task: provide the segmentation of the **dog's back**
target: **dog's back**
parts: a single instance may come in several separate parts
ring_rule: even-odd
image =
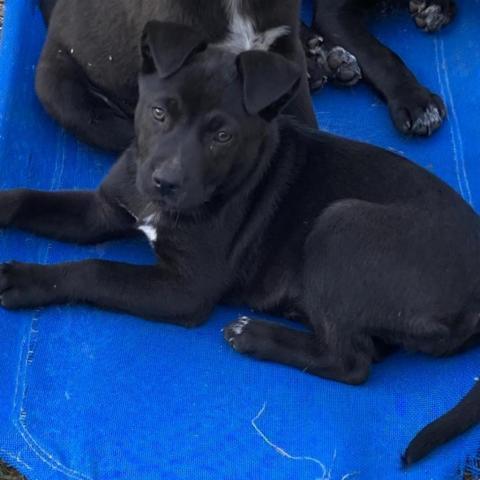
[[[317,125],[309,92],[305,57],[299,36],[299,20],[300,0],[285,2],[281,0],[139,0],[135,2],[123,0],[44,0],[43,8],[45,17],[49,20],[49,33],[37,68],[36,83],[37,94],[45,109],[65,127],[83,141],[108,150],[123,151],[133,139],[133,115],[138,96],[137,76],[141,67],[140,43],[145,26],[150,20],[165,21],[194,28],[207,41],[235,53],[250,50],[272,50],[295,62],[302,69],[301,89],[287,112],[310,126]]]
[[[70,53],[88,76],[91,82],[105,91],[110,92],[121,98],[130,98],[135,90],[136,78],[140,68],[140,54],[139,47],[143,28],[147,22],[153,20],[168,21],[191,26],[203,34],[210,43],[226,42],[234,29],[241,38],[237,42],[248,42],[251,28],[250,22],[254,23],[257,30],[263,32],[285,25],[292,34],[285,41],[291,42],[298,30],[299,1],[290,2],[261,0],[250,0],[243,2],[236,0],[146,0],[133,3],[127,0],[104,0],[100,2],[93,0],[72,1],[68,0],[43,0],[43,10],[48,19],[51,13],[48,42],[55,42],[59,48]],[[56,10],[51,12],[54,4]]]

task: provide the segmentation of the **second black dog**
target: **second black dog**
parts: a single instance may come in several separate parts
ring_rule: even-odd
[[[309,91],[305,56],[299,35],[300,0],[167,0],[146,0],[139,2],[120,0],[40,0],[41,7],[48,24],[48,33],[36,71],[36,92],[47,112],[81,140],[107,150],[122,151],[130,144],[134,135],[133,116],[138,97],[137,78],[141,65],[140,39],[144,25],[151,20],[176,22],[193,27],[202,34],[207,41],[235,53],[252,49],[276,52],[295,62],[302,71],[301,83],[296,96],[289,106],[289,113],[310,126],[317,126]]]

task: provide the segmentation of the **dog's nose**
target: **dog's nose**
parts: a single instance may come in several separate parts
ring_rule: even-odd
[[[173,176],[165,175],[165,173],[159,170],[155,170],[152,175],[152,180],[154,185],[156,189],[162,196],[167,197],[171,197],[175,195],[178,191],[180,186],[180,182],[175,178]]]

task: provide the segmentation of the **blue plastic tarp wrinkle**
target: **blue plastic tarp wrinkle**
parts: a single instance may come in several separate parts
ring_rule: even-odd
[[[220,329],[239,312],[219,307],[207,325],[190,331],[84,307],[63,306],[13,313],[0,310],[0,457],[19,468],[30,480],[91,479],[223,479],[301,480],[330,479],[434,479],[455,478],[463,460],[480,448],[480,428],[473,430],[406,473],[400,466],[400,454],[416,430],[456,403],[480,373],[480,349],[457,356],[440,360],[412,354],[398,354],[373,367],[371,377],[364,387],[351,387],[316,378],[283,366],[259,362],[233,353],[223,340]],[[394,47],[423,83],[447,100],[449,115],[447,123],[430,139],[405,139],[393,128],[386,108],[366,86],[343,90],[329,87],[314,97],[319,121],[326,130],[371,142],[401,152],[445,179],[476,207],[480,207],[480,183],[477,141],[480,137],[480,52],[475,43],[480,37],[480,3],[461,0],[455,23],[439,35],[426,35],[417,30],[405,11],[373,23],[373,27],[384,42]],[[45,32],[34,1],[6,0],[6,19],[0,53],[0,189],[21,186],[44,189],[95,188],[114,160],[76,142],[47,117],[35,97],[33,89],[34,70]],[[88,248],[57,243],[14,230],[0,233],[0,262],[12,259],[48,263],[91,257],[148,263],[154,261],[146,240],[109,243]]]

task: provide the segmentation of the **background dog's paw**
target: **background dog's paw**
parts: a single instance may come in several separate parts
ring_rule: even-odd
[[[328,70],[330,73],[329,77],[336,83],[342,86],[351,86],[357,83],[362,77],[361,69],[355,56],[340,46],[335,46],[327,52],[327,59]]]
[[[410,0],[409,7],[417,26],[426,32],[434,32],[438,31],[452,20],[455,14],[455,4],[450,0]]]
[[[322,88],[329,79],[342,86],[351,86],[357,83],[362,77],[361,69],[355,57],[343,48],[339,46],[329,47],[325,42],[323,37],[312,32],[304,41],[304,46],[306,54],[309,81],[311,92]]]
[[[312,34],[305,41],[304,47],[306,54],[308,78],[311,92],[321,89],[328,81],[328,72],[326,68],[326,54],[324,48],[324,39],[320,35]]]
[[[353,86],[361,80],[362,76],[360,67],[355,57],[339,45],[330,49],[321,47],[316,55],[307,57],[307,63],[309,82],[311,91],[315,91],[323,87],[328,80],[331,80],[338,85],[343,86]]]
[[[388,102],[391,115],[396,126],[401,132],[408,135],[429,136],[440,127],[446,115],[446,108],[441,98],[423,89],[416,92],[410,92],[404,96],[396,98]]]
[[[45,283],[39,274],[44,267],[37,265],[26,264],[15,262],[0,264],[0,302],[3,307],[9,309],[13,309],[33,307],[43,305],[50,302],[49,288],[45,286]],[[50,288],[57,288],[53,284]]]

